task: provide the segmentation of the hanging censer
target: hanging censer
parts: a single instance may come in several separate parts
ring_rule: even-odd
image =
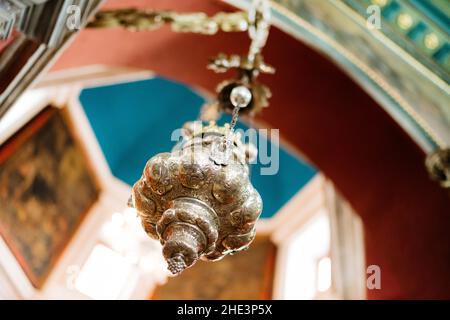
[[[163,247],[163,253],[171,273],[176,275],[194,264],[198,259],[214,261],[247,248],[255,237],[255,223],[262,211],[262,199],[251,183],[249,177],[249,163],[255,155],[254,146],[244,144],[234,128],[240,114],[254,115],[267,105],[270,90],[256,81],[260,73],[273,73],[274,69],[263,62],[261,51],[268,37],[270,8],[266,0],[255,0],[248,13],[221,13],[209,18],[202,14],[189,14],[185,17],[169,12],[158,13],[137,11],[133,9],[101,13],[91,26],[99,27],[120,25],[130,27],[136,22],[136,29],[149,29],[168,21],[176,31],[212,34],[211,30],[240,31],[246,26],[252,41],[248,55],[243,57],[233,55],[228,57],[222,54],[212,60],[209,68],[219,73],[231,69],[237,70],[237,77],[222,83],[217,87],[218,99],[203,108],[201,117],[202,121],[210,121],[209,125],[203,126],[201,122],[190,122],[183,126],[183,141],[170,152],[157,154],[148,161],[141,177],[133,187],[129,204],[136,209],[146,233],[151,237],[160,241]],[[220,111],[231,113],[233,118],[230,124],[219,126],[215,121]]]

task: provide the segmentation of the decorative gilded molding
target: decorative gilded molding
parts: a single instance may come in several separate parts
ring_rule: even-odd
[[[450,27],[448,23],[450,16],[443,10],[438,7],[438,2],[425,1],[373,0],[343,0],[346,4],[364,18],[367,14],[367,8],[371,5],[375,5],[379,6],[382,19],[381,28],[381,32],[394,41],[404,50],[446,82],[450,83],[450,41],[449,37]],[[430,13],[426,13],[432,11],[440,11],[440,16]]]

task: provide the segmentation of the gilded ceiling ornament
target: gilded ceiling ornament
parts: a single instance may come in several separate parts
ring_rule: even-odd
[[[269,88],[256,80],[260,73],[274,74],[275,70],[273,67],[265,63],[261,54],[257,54],[253,62],[246,56],[240,56],[234,55],[228,56],[221,54],[211,60],[208,68],[218,73],[222,73],[232,69],[238,70],[236,78],[223,81],[217,87],[218,99],[215,106],[221,110],[230,113],[233,111],[234,107],[230,99],[230,95],[233,89],[240,86],[246,87],[252,93],[252,98],[247,107],[240,110],[240,114],[247,114],[254,115],[262,111],[262,109],[268,106],[268,101],[271,96],[271,92]]]

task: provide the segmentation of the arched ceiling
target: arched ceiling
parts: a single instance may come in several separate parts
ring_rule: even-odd
[[[277,68],[276,75],[260,77],[274,91],[270,106],[259,118],[274,128],[279,128],[282,136],[304,154],[311,162],[328,176],[361,216],[365,226],[367,264],[378,264],[382,271],[382,290],[368,290],[368,298],[450,298],[450,281],[448,275],[450,268],[450,246],[448,242],[448,230],[450,226],[449,206],[450,200],[447,193],[429,179],[423,165],[424,153],[386,112],[350,78],[324,56],[279,30],[273,29],[267,46],[264,51],[266,61]],[[132,33],[122,30],[83,30],[55,65],[54,71],[92,64],[102,64],[143,68],[153,70],[159,74],[212,92],[224,76],[211,73],[205,67],[208,58],[220,52],[231,53],[244,53],[249,42],[245,34],[220,34],[212,37],[188,34],[174,34],[167,27],[154,32]],[[135,6],[186,11],[203,11],[210,13],[230,9],[219,1],[189,0],[168,2],[161,0],[110,0],[105,7]]]

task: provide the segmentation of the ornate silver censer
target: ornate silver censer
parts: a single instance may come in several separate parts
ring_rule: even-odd
[[[132,201],[142,220],[143,227],[149,236],[159,240],[163,246],[163,254],[168,263],[169,270],[174,274],[178,274],[195,263],[198,259],[209,260],[218,260],[228,254],[237,252],[247,248],[255,236],[255,223],[262,210],[262,199],[249,180],[249,168],[247,164],[250,156],[248,146],[241,143],[239,136],[231,131],[229,126],[220,127],[211,122],[210,126],[197,128],[186,128],[185,140],[180,148],[170,153],[161,153],[150,159],[146,165],[142,177],[133,187]],[[226,146],[227,140],[231,143]]]

